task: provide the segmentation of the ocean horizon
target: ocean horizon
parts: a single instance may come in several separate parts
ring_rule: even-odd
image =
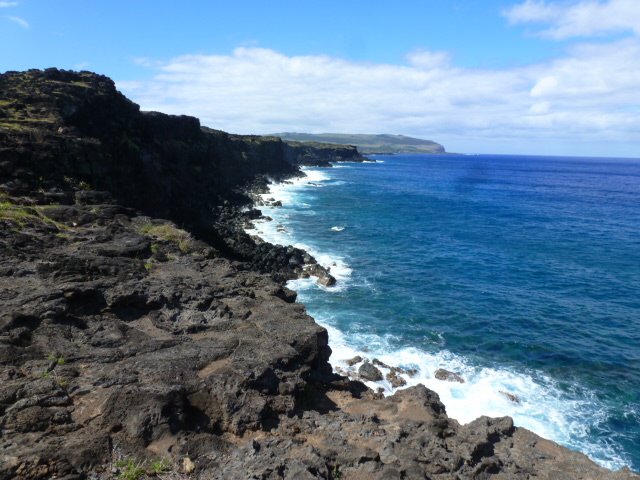
[[[357,355],[416,373],[402,375],[408,386],[421,383],[438,393],[450,416],[464,424],[482,415],[513,417],[515,424],[583,453],[607,468],[640,470],[640,229],[640,159],[529,156],[521,155],[416,155],[372,156],[378,162],[337,164],[332,168],[305,168],[306,177],[274,185],[265,197],[282,201],[283,207],[260,207],[273,221],[258,221],[250,232],[272,243],[304,248],[337,278],[337,285],[323,288],[310,278],[288,282],[315,320],[328,329],[334,370],[356,374],[347,361]],[[435,371],[442,368],[457,373],[464,383],[435,379]],[[395,391],[389,380],[366,383],[389,394]]]

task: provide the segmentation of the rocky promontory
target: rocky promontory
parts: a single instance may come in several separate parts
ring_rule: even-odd
[[[252,208],[248,191],[265,189],[269,181],[299,175],[300,154],[277,138],[233,135],[201,127],[197,118],[143,112],[117,91],[111,79],[96,74],[52,69],[0,74],[0,479],[346,479],[640,479],[625,468],[614,473],[596,465],[587,458],[514,425],[510,418],[481,418],[464,426],[449,417],[435,393],[419,385],[385,398],[333,371],[328,361],[331,353],[327,331],[315,323],[284,282],[316,262],[300,249],[257,242],[242,231],[244,223],[262,214]],[[317,159],[336,154],[318,146]]]
[[[359,152],[365,155],[421,154],[445,154],[445,148],[440,144],[432,141],[402,135],[382,134],[345,134],[333,133],[313,134],[305,133],[285,132],[272,135],[281,138],[286,141],[306,143],[330,143],[338,145],[351,145],[357,147]]]

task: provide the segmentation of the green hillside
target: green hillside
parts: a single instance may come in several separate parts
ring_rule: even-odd
[[[272,135],[285,140],[303,142],[316,142],[352,145],[356,146],[361,154],[381,154],[414,153],[428,154],[439,153],[445,153],[444,147],[436,142],[401,135],[381,134],[338,134],[334,133],[314,134],[287,132],[282,133],[276,133]]]

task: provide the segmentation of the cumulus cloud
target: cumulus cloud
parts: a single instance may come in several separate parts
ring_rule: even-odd
[[[579,3],[572,3],[546,2],[542,0],[527,0],[523,3],[512,7],[504,11],[503,14],[511,24],[534,23],[551,25],[549,28],[539,33],[543,36],[559,40],[579,36],[590,36],[629,31],[640,36],[640,2],[636,0],[583,1]]]
[[[407,60],[414,66],[423,69],[432,69],[449,67],[451,59],[450,53],[445,51],[432,52],[428,51],[417,51],[407,55]]]
[[[636,92],[640,81],[640,40],[626,39],[609,44],[587,44],[575,46],[566,57],[549,62],[504,70],[474,69],[451,66],[451,57],[445,52],[418,52],[407,55],[407,65],[380,64],[348,61],[323,55],[290,57],[269,49],[240,47],[228,55],[186,55],[163,62],[153,62],[148,59],[140,63],[156,70],[156,76],[148,81],[118,82],[118,87],[145,109],[199,117],[204,125],[236,133],[269,133],[279,131],[376,133],[399,133],[441,141],[451,151],[478,151],[483,146],[502,142],[509,151],[528,151],[545,143],[562,142],[567,145],[582,146],[589,142],[630,142],[637,147],[640,136],[640,100]]]
[[[21,18],[13,16],[8,16],[8,14],[5,18],[20,25],[21,26],[26,29],[30,28],[30,26],[28,22]]]

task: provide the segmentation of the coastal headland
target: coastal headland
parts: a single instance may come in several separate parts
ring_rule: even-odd
[[[333,133],[315,134],[288,132],[272,134],[287,141],[296,142],[310,142],[331,143],[343,145],[352,145],[357,147],[359,152],[365,155],[384,155],[405,153],[424,154],[443,154],[447,153],[441,144],[432,141],[402,135],[382,134],[339,134]]]
[[[50,69],[0,74],[0,479],[108,479],[112,478],[209,479],[599,479],[640,479],[626,468],[612,473],[587,458],[514,425],[510,418],[480,418],[464,426],[449,417],[437,394],[419,385],[385,397],[333,371],[329,362],[331,351],[326,330],[315,323],[284,282],[309,273],[330,284],[330,274],[304,250],[258,242],[243,231],[245,225],[263,214],[252,206],[251,193],[267,191],[269,182],[301,175],[299,165],[365,160],[354,147],[298,144],[273,137],[240,136],[202,127],[196,118],[145,112],[118,92],[110,79],[97,74]]]

